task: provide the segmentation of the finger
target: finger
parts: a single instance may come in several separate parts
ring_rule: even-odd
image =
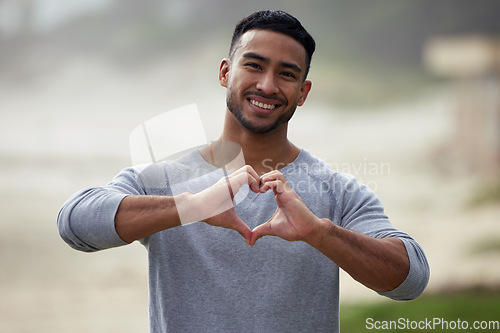
[[[250,166],[248,166],[248,184],[250,188],[253,192],[257,193],[259,192],[260,184],[260,178],[253,168]]]
[[[253,192],[258,192],[259,189],[260,178],[252,167],[247,165],[239,169],[230,175],[228,176],[228,180],[231,184],[233,192],[236,193],[243,185],[247,184]]]
[[[235,213],[234,209],[233,209],[226,212],[201,221],[203,221],[212,226],[216,227],[220,227],[228,229],[232,229],[238,232],[245,240],[247,244],[250,244],[251,239],[252,235],[252,231],[244,221],[240,219],[238,215]]]
[[[238,217],[237,217],[235,221],[235,226],[234,224],[233,229],[237,231],[245,240],[247,245],[251,244],[252,236],[253,234],[251,229],[249,228],[247,224]]]
[[[255,179],[259,179],[259,177],[255,170],[250,165],[246,165],[231,173],[234,175],[238,175],[242,173],[247,173],[252,175]]]
[[[248,173],[241,173],[237,175],[231,175],[227,178],[228,184],[229,184],[231,188],[231,192],[235,194],[238,192],[243,185],[248,185],[252,191],[257,192],[259,192],[259,180],[252,175]]]
[[[245,166],[246,171],[250,174],[257,180],[259,180],[259,176],[252,166],[248,165]]]
[[[251,239],[249,245],[253,246],[259,238],[260,238],[267,235],[272,235],[272,230],[271,225],[269,222],[265,222],[252,230]]]
[[[260,178],[256,171],[249,165],[245,165],[245,166],[239,169],[241,173],[242,172],[246,173],[247,177],[247,183],[252,191],[257,193],[259,192],[260,182]]]
[[[227,216],[222,216],[223,219],[232,221],[231,222],[231,224],[230,228],[231,228],[238,232],[241,236],[245,238],[245,239],[248,245],[249,243],[252,235],[252,231],[248,225],[239,217],[234,209],[233,209],[229,211]]]
[[[283,183],[284,185],[288,185],[287,181],[285,177],[281,172],[277,171],[272,171],[260,177],[260,184],[261,188],[266,184],[275,181],[279,181]],[[268,188],[267,186],[265,191],[269,190],[269,186]]]
[[[280,180],[284,182],[286,182],[286,179],[284,175],[280,172],[276,170],[274,170],[265,174],[260,177],[261,182],[265,182],[275,180]]]
[[[277,194],[280,194],[284,192],[285,188],[285,184],[280,180],[275,180],[271,181],[268,181],[262,184],[261,183],[260,192],[263,193],[264,193],[271,189]]]
[[[256,193],[260,192],[259,191],[260,185],[260,177],[252,167],[249,167],[249,178],[251,178],[251,180],[249,180],[249,186],[252,191]]]

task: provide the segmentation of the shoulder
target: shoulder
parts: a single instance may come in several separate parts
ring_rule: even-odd
[[[347,173],[339,172],[332,168],[332,165],[303,149],[295,161],[283,169],[283,173],[289,182],[299,184],[306,182],[310,182],[314,183],[316,187],[320,187],[320,191],[331,193],[338,197],[340,195],[356,196],[363,195],[373,195],[372,191],[364,184],[359,182],[355,176]],[[315,186],[308,186],[309,189]]]
[[[347,174],[338,172],[333,169],[331,165],[322,159],[315,156],[306,150],[302,149],[296,160],[283,169],[284,176],[297,177],[307,177],[322,182],[329,182],[334,181],[344,185],[356,180],[354,176]]]
[[[134,182],[145,188],[155,187],[159,184],[163,184],[175,182],[192,175],[201,172],[202,165],[198,151],[192,151],[175,160],[163,160],[155,163],[138,165],[132,166],[124,169],[114,178],[112,182]]]

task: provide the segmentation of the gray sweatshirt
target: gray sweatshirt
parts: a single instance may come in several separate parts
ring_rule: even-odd
[[[242,237],[236,231],[210,226],[199,221],[159,232],[140,241],[148,249],[149,277],[150,328],[152,332],[339,332],[339,269],[337,265],[305,242],[289,242],[276,237],[263,237],[252,247],[246,245]],[[396,300],[410,300],[420,295],[426,287],[429,277],[429,268],[424,252],[413,238],[392,226],[375,194],[353,177],[333,171],[326,163],[302,150],[294,162],[280,169],[291,186],[317,217],[330,219],[334,224],[374,237],[397,237],[404,242],[410,261],[410,269],[406,280],[396,289],[380,294]],[[86,189],[75,194],[64,205],[58,214],[58,226],[61,237],[73,248],[88,252],[125,245],[115,231],[114,217],[121,200],[128,195],[172,195],[174,187],[178,191],[193,189],[189,184],[198,179],[210,179],[214,182],[224,176],[224,172],[205,162],[198,152],[194,151],[176,161],[162,162],[151,165],[124,169],[106,186]],[[243,188],[235,206],[238,214],[252,229],[270,218],[277,207],[272,191],[259,195]]]

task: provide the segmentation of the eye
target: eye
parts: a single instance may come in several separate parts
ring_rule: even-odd
[[[281,73],[281,75],[287,78],[294,79],[296,79],[296,75],[294,73],[286,71],[285,71]]]
[[[260,65],[256,63],[252,62],[244,64],[245,67],[249,67],[255,69],[262,69]]]

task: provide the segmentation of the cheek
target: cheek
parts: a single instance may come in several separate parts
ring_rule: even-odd
[[[298,93],[296,88],[293,88],[286,92],[285,93],[290,104],[296,105],[300,101],[301,95],[300,90]]]
[[[236,76],[232,75],[229,75],[228,77],[227,84],[227,88],[230,89],[234,90],[238,88],[238,80],[235,80],[234,77]]]

